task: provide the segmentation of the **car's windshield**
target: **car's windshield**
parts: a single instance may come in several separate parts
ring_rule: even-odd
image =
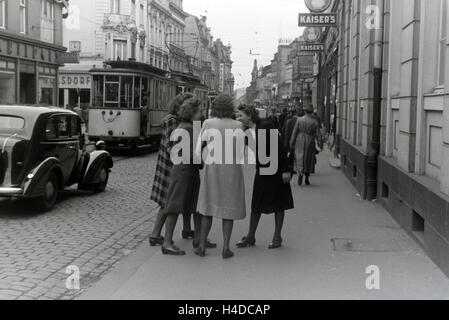
[[[25,125],[25,121],[24,119],[19,117],[11,116],[0,115],[0,131],[1,129],[12,130],[18,130],[23,129]]]

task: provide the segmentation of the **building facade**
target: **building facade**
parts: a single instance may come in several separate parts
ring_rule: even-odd
[[[67,2],[59,3],[52,0],[0,0],[0,104],[43,104],[54,105],[58,103],[58,81],[59,69],[63,62],[63,56],[66,50],[63,46],[63,34],[62,30],[63,16],[63,9],[67,10]]]
[[[230,44],[225,46],[220,39],[214,40],[210,29],[207,25],[207,17],[203,16],[199,18],[189,14],[185,21],[186,26],[185,31],[184,49],[187,56],[188,66],[188,72],[201,78],[202,83],[209,88],[209,95],[211,99],[222,93],[228,94],[234,96],[234,77],[232,73],[232,61],[231,56],[232,52]]]
[[[102,68],[105,61],[122,60],[134,60],[142,62],[147,61],[148,57],[147,42],[148,34],[146,28],[148,24],[148,4],[146,0],[72,0],[70,7],[70,18],[64,22],[64,45],[68,47],[71,52],[78,52],[80,56],[80,64],[67,64],[61,70],[59,79],[60,93],[60,106],[72,108],[76,106],[89,107],[90,101],[91,81],[89,71],[94,67]]]
[[[449,8],[447,0],[376,0],[353,0],[349,1],[337,1],[336,9],[339,19],[337,77],[337,128],[343,171],[365,199],[377,199],[392,215],[401,226],[420,242],[429,255],[442,269],[445,273],[449,274],[449,113],[448,107],[449,79],[449,44],[447,37],[449,30],[447,19]],[[333,58],[328,52],[326,59]]]
[[[146,63],[163,70],[182,73],[188,71],[187,64],[187,59],[184,48],[185,19],[188,15],[183,10],[183,0],[72,0],[70,8],[71,15],[64,25],[64,44],[73,52],[80,52],[80,64],[67,64],[62,70],[59,78],[60,88],[60,106],[71,107],[77,106],[86,107],[90,105],[90,97],[91,83],[89,71],[93,68],[103,66],[104,62],[119,60],[131,60]]]

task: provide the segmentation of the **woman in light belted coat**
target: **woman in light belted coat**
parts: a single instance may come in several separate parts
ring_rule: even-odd
[[[290,143],[290,149],[295,153],[295,168],[299,175],[298,184],[302,185],[304,177],[306,185],[310,185],[310,174],[315,172],[316,156],[316,141],[321,144],[320,131],[318,121],[311,116],[315,109],[310,105],[304,109],[305,115],[297,120]],[[319,146],[322,148],[322,145]]]

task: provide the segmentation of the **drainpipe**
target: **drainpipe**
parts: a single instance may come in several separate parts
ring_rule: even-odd
[[[374,80],[373,97],[373,117],[372,136],[371,147],[368,156],[367,181],[367,200],[373,200],[377,198],[377,187],[378,181],[377,177],[378,173],[378,158],[380,154],[381,117],[382,97],[382,78],[383,54],[384,8],[384,0],[380,0],[378,3],[380,18],[379,16],[380,28],[374,30],[375,34],[373,75]]]

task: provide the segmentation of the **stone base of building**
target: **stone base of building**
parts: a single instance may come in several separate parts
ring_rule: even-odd
[[[420,244],[429,256],[448,277],[449,275],[449,198],[440,192],[438,183],[427,177],[408,173],[397,166],[394,160],[384,157],[379,157],[378,168],[378,201],[391,215],[404,230]],[[362,198],[366,199],[367,193],[367,164],[368,158],[366,154],[343,139],[340,140],[341,155],[341,169],[360,194]]]
[[[363,151],[352,145],[343,139],[339,139],[340,143],[341,164],[341,168],[344,173],[357,190],[363,199],[366,199],[367,195],[367,179],[368,157]]]
[[[415,239],[421,244],[425,251],[447,276],[449,276],[449,198],[440,192],[436,183],[429,178],[408,173],[399,168],[392,159],[379,157],[378,192],[378,200],[399,224],[404,229]]]

